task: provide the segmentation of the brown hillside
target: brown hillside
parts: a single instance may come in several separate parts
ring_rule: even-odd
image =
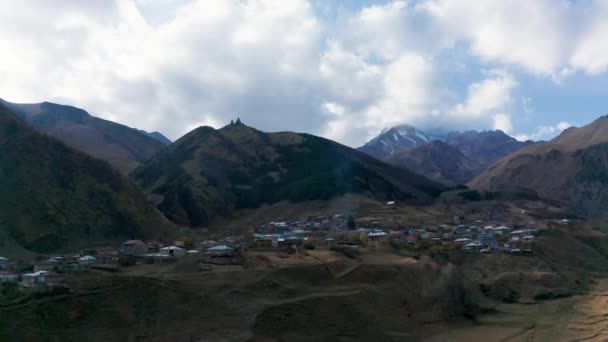
[[[488,190],[526,189],[535,191],[538,195],[545,199],[558,201],[569,205],[581,213],[589,215],[600,215],[608,206],[608,133],[608,118],[602,117],[588,125],[580,128],[569,128],[550,142],[528,146],[502,159],[485,172],[469,183],[471,187]]]

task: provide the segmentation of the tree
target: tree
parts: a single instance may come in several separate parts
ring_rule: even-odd
[[[347,228],[352,229],[356,228],[356,223],[354,217],[351,215],[350,214],[347,218],[347,220],[346,224]]]
[[[239,125],[237,124],[242,124],[242,123],[240,119],[241,118],[237,118],[236,124]]]
[[[231,120],[230,123],[230,125],[234,125],[234,120]]]

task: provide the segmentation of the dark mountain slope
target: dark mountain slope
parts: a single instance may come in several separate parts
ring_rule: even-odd
[[[23,247],[36,252],[47,252],[74,248],[132,237],[149,237],[161,235],[167,231],[168,223],[153,206],[147,204],[141,191],[106,163],[74,150],[50,137],[42,135],[24,123],[0,103],[0,229],[6,232]]]
[[[46,102],[35,104],[18,104],[4,102],[11,110],[39,131],[54,137],[71,147],[79,150],[99,159],[105,160],[122,173],[127,174],[160,150],[165,147],[166,143],[159,141],[157,137],[152,137],[135,129],[113,122],[91,116],[85,111],[78,108]]]
[[[437,181],[450,185],[465,184],[483,171],[482,165],[466,157],[456,148],[443,142],[436,140],[409,150],[405,150],[393,155],[387,159],[387,162],[409,169]]]
[[[550,142],[532,145],[518,151],[504,158],[470,182],[471,186],[479,189],[498,190],[526,189],[534,191],[543,198],[568,204],[582,214],[591,215],[604,215],[608,205],[608,117],[601,117],[592,123],[581,128],[569,128]]]
[[[381,200],[402,200],[414,203],[425,203],[444,190],[444,186],[403,169],[388,165],[357,151],[329,140],[310,135],[287,132],[279,133],[264,133],[241,124],[232,124],[218,130],[208,127],[201,127],[189,133],[168,147],[139,168],[132,175],[143,189],[150,195],[157,198],[161,211],[174,222],[196,226],[209,224],[215,217],[229,215],[235,208],[250,208],[283,200],[296,201],[327,199],[346,193],[362,193]]]
[[[488,167],[498,160],[528,145],[535,144],[531,141],[521,142],[499,130],[485,131],[479,132],[475,131],[455,132],[448,133],[445,139],[446,143],[455,147],[467,158],[480,164]]]

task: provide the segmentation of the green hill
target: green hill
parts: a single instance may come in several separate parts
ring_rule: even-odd
[[[311,135],[288,132],[274,133],[264,133],[237,122],[218,130],[208,127],[201,127],[189,133],[162,151],[135,171],[132,176],[150,197],[157,199],[159,209],[171,220],[177,223],[195,226],[206,225],[219,216],[228,216],[236,208],[253,208],[283,200],[295,202],[310,200],[323,200],[347,193],[359,193],[381,200],[396,200],[419,204],[427,202],[444,190],[444,186],[403,169],[386,164],[362,153],[329,140]]]
[[[68,147],[55,139],[38,133],[14,115],[7,107],[0,103],[0,229],[23,247],[34,252],[47,252],[70,249],[133,237],[151,237],[167,232],[169,225],[156,209],[145,201],[145,197],[138,188],[103,161],[91,157]]]

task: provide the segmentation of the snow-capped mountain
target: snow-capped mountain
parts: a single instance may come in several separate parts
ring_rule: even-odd
[[[384,130],[376,137],[358,149],[374,157],[411,170],[446,184],[458,184],[465,183],[482,172],[498,160],[526,146],[535,143],[531,141],[521,142],[499,130],[477,132],[479,131],[451,132],[444,134],[430,134],[408,125],[401,125]]]
[[[380,159],[384,159],[396,153],[422,145],[432,140],[437,140],[437,137],[432,137],[414,127],[407,125],[400,125],[389,128],[386,128],[376,137],[363,146],[359,148],[359,150],[376,158]]]

